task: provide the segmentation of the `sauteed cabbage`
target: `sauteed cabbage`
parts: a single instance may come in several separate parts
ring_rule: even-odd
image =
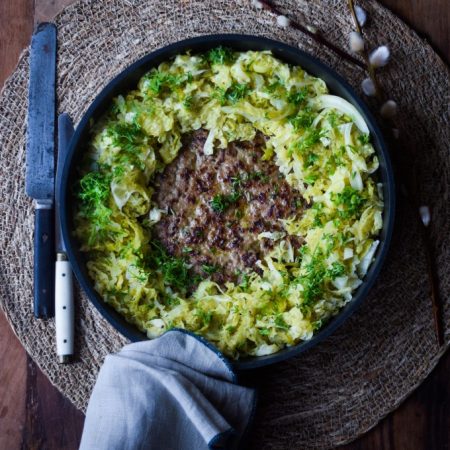
[[[108,112],[91,127],[91,136],[76,189],[75,232],[87,257],[88,272],[102,298],[152,339],[174,327],[189,329],[205,337],[229,357],[236,358],[248,355],[266,355],[308,339],[349,301],[370,266],[378,244],[377,236],[382,226],[382,206],[381,189],[371,175],[377,170],[378,164],[366,123],[356,109],[344,99],[329,94],[324,81],[308,74],[302,68],[281,62],[268,51],[237,52],[219,47],[201,55],[181,54],[144,74],[135,89],[115,98]],[[277,244],[258,264],[262,273],[246,272],[238,282],[219,285],[206,276],[192,287],[188,258],[174,257],[152,238],[152,226],[167,212],[159,210],[152,200],[154,175],[175,159],[181,147],[181,135],[202,128],[209,132],[204,151],[208,155],[234,141],[252,140],[259,131],[267,137],[263,158],[274,162],[287,182],[301,193],[310,205],[301,215],[283,220],[284,233],[261,233],[260,239],[273,239]],[[299,250],[294,250],[285,235],[302,236],[305,243]]]

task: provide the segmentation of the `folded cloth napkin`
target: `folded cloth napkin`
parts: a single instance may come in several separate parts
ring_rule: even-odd
[[[134,450],[138,449],[163,450],[198,450],[219,448],[237,449],[253,415],[256,399],[255,390],[236,385],[236,376],[223,356],[203,339],[180,330],[173,330],[154,340],[126,345],[119,353],[107,356],[101,369],[88,406],[80,450]]]

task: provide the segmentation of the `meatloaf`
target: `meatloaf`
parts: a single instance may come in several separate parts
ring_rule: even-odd
[[[274,246],[274,239],[257,239],[261,232],[283,232],[283,227],[280,220],[300,215],[306,205],[300,193],[288,185],[274,162],[261,160],[266,139],[259,133],[252,142],[233,142],[224,149],[215,149],[214,155],[205,155],[203,149],[207,136],[207,131],[199,130],[185,137],[183,147],[174,161],[156,178],[154,199],[160,210],[168,211],[154,227],[153,238],[158,239],[171,255],[186,258],[192,266],[192,271],[202,277],[209,276],[216,282],[239,281],[244,273],[250,270],[258,270],[257,262]],[[297,249],[302,243],[300,239],[290,237],[292,246]]]

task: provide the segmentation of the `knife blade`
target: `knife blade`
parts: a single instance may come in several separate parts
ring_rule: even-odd
[[[72,272],[70,264],[67,257],[65,244],[61,229],[60,214],[62,173],[64,164],[69,148],[69,144],[73,134],[73,124],[68,114],[62,113],[58,118],[58,151],[55,190],[55,233],[56,237],[55,242],[56,252],[55,275],[55,319],[57,355],[60,363],[66,363],[70,362],[70,356],[73,355],[74,345],[74,308],[73,293]]]
[[[31,41],[29,95],[26,160],[26,193],[35,200],[34,260],[34,314],[36,318],[51,318],[54,314],[53,287],[53,272],[52,268],[54,259],[54,222],[53,218],[54,188],[55,104],[56,94],[55,90],[56,72],[56,28],[54,24],[44,23],[38,25]]]
[[[57,162],[55,186],[55,202],[56,206],[55,213],[55,245],[56,253],[66,253],[66,246],[61,232],[60,211],[61,197],[60,199],[63,167],[69,150],[69,145],[74,132],[72,121],[69,115],[65,113],[61,113],[58,118],[58,149]]]

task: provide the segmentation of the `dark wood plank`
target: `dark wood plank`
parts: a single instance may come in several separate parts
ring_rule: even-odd
[[[78,449],[84,417],[52,385],[27,355],[9,327],[2,313],[0,313],[0,400],[0,449]],[[354,442],[340,448],[344,450],[448,450],[450,439],[450,356],[448,352],[433,373],[410,398],[372,430]],[[0,0],[0,86],[15,66],[20,51],[28,44],[34,22],[50,20],[57,12],[74,0],[35,0],[34,5],[32,0]],[[445,60],[449,61],[448,0],[381,0],[383,4],[397,13],[431,42]]]
[[[20,446],[22,431],[24,425],[26,382],[26,354],[20,343],[10,328],[3,313],[0,313],[0,442],[0,449],[18,449]],[[33,24],[33,0],[10,0],[0,2],[0,86],[3,86],[4,81],[10,74],[16,65],[20,53],[29,41]]]
[[[400,17],[414,29],[418,34],[429,42],[444,60],[448,63],[450,59],[450,41],[449,37],[450,29],[449,24],[450,4],[448,0],[380,0],[380,3],[388,8]]]
[[[386,417],[381,423],[357,440],[347,445],[340,447],[341,450],[448,450],[450,441],[450,354],[448,351],[433,372],[415,392],[395,411]]]
[[[19,54],[29,43],[33,27],[33,17],[34,11],[33,4],[33,0],[2,0],[0,3],[0,21],[1,25],[0,30],[0,86],[2,86],[6,78],[11,74],[17,63]]]
[[[73,406],[68,399],[61,395],[57,389],[51,385],[48,379],[37,367],[28,355],[27,357],[26,409],[25,420],[25,425],[23,430],[21,446],[23,450],[33,448],[63,449],[77,449],[79,445],[85,416]]]
[[[52,20],[63,8],[69,5],[75,1],[73,0],[35,0],[35,6],[34,19],[35,23],[43,22]]]
[[[0,449],[14,449],[18,448],[21,441],[22,430],[24,423],[23,419],[25,415],[25,402],[27,367],[26,362],[26,353],[18,340],[10,328],[3,313],[0,313],[0,359],[1,363],[0,368]]]

